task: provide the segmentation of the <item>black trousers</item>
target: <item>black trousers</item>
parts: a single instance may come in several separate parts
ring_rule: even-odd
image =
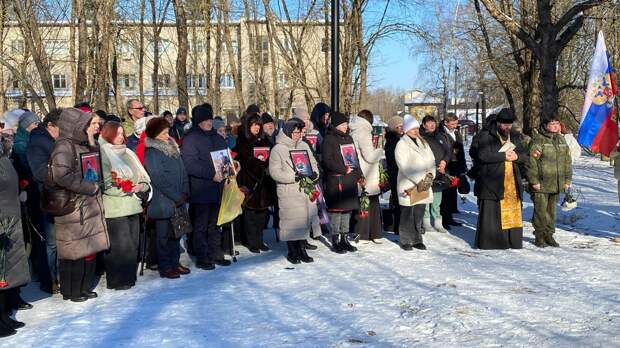
[[[139,214],[129,216],[106,219],[110,243],[110,249],[104,253],[105,268],[107,284],[107,288],[115,288],[123,286],[134,286],[136,281],[136,276],[140,227]]]
[[[220,260],[224,258],[224,254],[221,245],[222,234],[221,230],[217,225],[217,219],[220,206],[217,204],[190,204],[190,213],[193,229],[192,235],[193,241],[193,247],[195,255],[198,261],[207,262],[212,262],[216,260]]]
[[[159,219],[155,221],[155,227],[157,239],[158,271],[163,272],[174,268],[179,265],[180,251],[179,239],[174,237],[172,224],[170,219]]]
[[[266,216],[266,210],[256,210],[246,209],[243,213],[243,234],[245,235],[247,243],[247,247],[253,249],[258,249],[263,243],[263,233]]]
[[[77,297],[91,290],[95,274],[96,260],[87,261],[83,258],[78,260],[73,260],[59,259],[59,266],[60,291],[63,296],[70,298]]]
[[[426,204],[418,204],[413,206],[401,206],[401,220],[399,229],[400,243],[402,245],[413,245],[423,243],[422,231],[423,231],[422,225]]]
[[[358,210],[355,215],[352,223],[352,229],[354,233],[359,235],[361,240],[371,240],[383,238],[382,228],[381,207],[380,209],[379,195],[374,195],[372,196],[368,196],[369,200],[369,207],[368,216],[365,218],[361,218]]]
[[[458,211],[458,194],[457,187],[454,187],[443,190],[441,203],[440,206],[440,212],[442,217],[444,221],[450,221],[454,218],[452,215]]]
[[[156,225],[155,220],[150,220],[142,220],[141,223],[145,225],[145,229],[146,257],[146,263],[147,267],[158,264],[157,248],[157,236]]]

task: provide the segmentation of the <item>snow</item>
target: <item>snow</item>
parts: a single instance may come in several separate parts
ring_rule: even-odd
[[[620,326],[620,246],[609,239],[619,235],[620,215],[615,181],[609,164],[592,157],[582,157],[575,169],[575,186],[581,189],[579,207],[569,212],[557,212],[563,227],[555,234],[562,248],[537,249],[533,244],[532,225],[526,222],[524,250],[484,251],[471,248],[475,234],[476,210],[474,197],[470,195],[456,218],[466,225],[452,229],[450,234],[426,234],[424,238],[429,250],[405,252],[397,246],[397,237],[387,233],[381,244],[357,244],[360,251],[353,254],[338,255],[330,252],[325,245],[310,254],[316,259],[314,264],[291,265],[284,258],[285,243],[275,244],[272,231],[265,232],[268,241],[276,250],[255,256],[242,247],[238,263],[211,271],[202,271],[192,267],[192,273],[177,280],[161,280],[155,272],[147,271],[134,288],[124,292],[108,291],[102,278],[97,289],[99,298],[78,304],[64,301],[59,296],[47,297],[33,283],[23,291],[24,297],[34,305],[34,309],[17,313],[17,319],[28,323],[18,334],[0,341],[2,347],[310,347],[434,347],[461,346],[465,347],[522,346],[553,347],[618,346],[617,331]],[[532,213],[531,202],[524,204],[524,217],[529,220]],[[182,263],[191,264],[184,254]]]

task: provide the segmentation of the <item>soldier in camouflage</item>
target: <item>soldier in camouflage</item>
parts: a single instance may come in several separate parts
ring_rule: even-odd
[[[565,191],[570,187],[572,179],[572,171],[570,150],[564,138],[560,132],[561,126],[557,116],[551,116],[542,121],[540,131],[532,137],[529,147],[529,160],[526,173],[529,183],[531,196],[534,203],[534,210],[532,222],[534,227],[535,245],[539,247],[553,246],[558,248],[559,244],[554,239],[556,211],[560,193]]]

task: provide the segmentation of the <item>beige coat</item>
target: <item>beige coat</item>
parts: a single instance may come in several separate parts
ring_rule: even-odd
[[[380,176],[379,167],[381,159],[384,158],[384,152],[382,148],[376,149],[372,141],[372,126],[368,121],[363,118],[355,116],[351,119],[351,123],[349,124],[350,134],[354,141],[362,172],[366,180],[366,192],[370,195],[377,195],[381,193],[379,185],[380,183]]]
[[[395,151],[395,157],[399,169],[398,173],[397,192],[400,206],[412,206],[410,199],[404,192],[411,188],[422,180],[423,180],[427,173],[432,173],[434,178],[436,173],[435,160],[434,156],[430,147],[420,136],[417,140],[418,144],[417,146],[409,136],[403,135],[397,144]],[[431,191],[429,198],[418,202],[415,204],[428,204],[433,202],[433,194]]]
[[[304,192],[300,192],[299,183],[295,181],[295,173],[289,150],[305,150],[308,152],[313,170],[318,172],[318,165],[308,144],[301,140],[295,142],[281,131],[276,138],[276,144],[271,151],[269,158],[269,174],[275,181],[277,185],[277,194],[279,206],[279,213],[280,223],[279,238],[283,241],[291,241],[307,239],[311,228],[314,236],[319,236],[321,232],[319,223],[317,206],[315,202],[310,202],[308,197]]]
[[[620,201],[620,154],[616,148],[612,151],[610,155],[610,159],[613,161],[614,167],[614,176],[617,180],[617,187],[618,185],[617,193],[618,191],[619,203]]]

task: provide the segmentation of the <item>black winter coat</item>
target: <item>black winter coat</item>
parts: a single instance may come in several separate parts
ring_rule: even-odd
[[[396,162],[395,156],[395,152],[396,146],[401,137],[398,133],[388,130],[385,137],[386,141],[384,145],[384,149],[386,158],[386,171],[389,179],[389,183],[391,192],[397,192],[397,188],[398,166]]]
[[[475,177],[474,194],[480,199],[485,199],[498,201],[504,199],[504,182],[505,160],[505,153],[497,151],[502,147],[496,124],[492,123],[488,128],[481,131],[474,139],[470,148],[470,155],[475,164],[475,168],[471,169]],[[513,162],[513,169],[516,180],[516,185],[519,196],[522,200],[523,194],[522,175],[519,167],[529,160],[528,152],[523,143],[521,137],[518,133],[511,131],[510,135],[511,141],[516,147],[515,151],[518,156],[517,161]]]
[[[176,143],[172,141],[165,143],[161,141],[147,137],[145,141],[145,167],[151,179],[151,185],[153,188],[153,196],[147,211],[149,218],[160,219],[167,219],[172,217],[176,205],[181,199],[183,194],[189,195],[189,186],[187,174]]]
[[[236,160],[240,163],[241,169],[237,177],[237,182],[240,187],[244,186],[251,192],[244,203],[244,207],[253,210],[264,210],[273,204],[275,193],[275,183],[268,174],[268,166],[269,162],[268,158],[261,160],[254,156],[254,148],[265,147],[271,151],[273,146],[266,136],[261,133],[258,137],[253,136],[240,143],[238,143],[234,150],[237,154]]]
[[[443,125],[438,125],[438,132],[445,135],[448,142],[448,145],[451,151],[450,161],[448,162],[447,169],[447,173],[451,175],[456,176],[463,174],[467,172],[467,165],[465,156],[464,143],[463,138],[460,132],[455,132],[455,136],[456,140],[448,133]]]
[[[322,165],[324,173],[324,194],[327,206],[330,211],[340,211],[344,212],[359,209],[358,187],[357,182],[362,177],[361,168],[356,168],[350,173],[346,175],[346,168],[340,150],[340,145],[350,144],[354,143],[352,138],[348,133],[343,133],[332,127],[327,132],[322,145]]]
[[[436,131],[432,133],[427,133],[422,127],[419,132],[428,143],[433,153],[435,160],[437,166],[442,160],[446,162],[446,166],[449,162],[451,157],[449,145],[445,135]]]
[[[45,126],[41,123],[37,128],[33,129],[30,135],[30,139],[26,150],[28,163],[33,176],[33,179],[41,185],[47,177],[48,171],[48,163],[55,146],[55,139],[50,135]]]
[[[190,203],[203,204],[219,204],[221,200],[221,195],[223,187],[223,183],[218,183],[212,180],[216,173],[211,156],[211,151],[227,150],[227,143],[215,130],[205,131],[196,126],[191,128],[191,130],[185,135],[181,149],[181,153],[185,168],[189,177],[190,197]]]

